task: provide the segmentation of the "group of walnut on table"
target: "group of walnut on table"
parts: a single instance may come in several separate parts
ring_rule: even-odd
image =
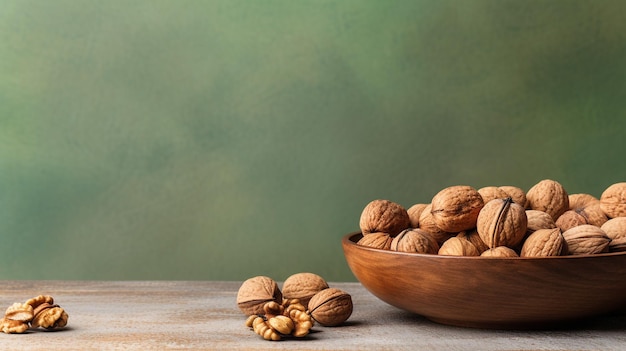
[[[39,295],[23,303],[17,302],[7,308],[5,315],[0,321],[0,330],[5,333],[10,334],[19,334],[27,332],[30,329],[40,328],[49,329],[56,329],[66,327],[68,320],[68,315],[64,309],[54,303],[53,297],[48,295]]]
[[[465,256],[518,257],[535,257],[592,254],[626,250],[626,182],[612,184],[598,197],[585,193],[568,194],[562,185],[557,181],[545,179],[531,187],[527,192],[516,186],[491,186],[478,189],[464,185],[452,186],[439,191],[429,203],[418,203],[406,209],[399,204],[388,200],[373,200],[363,209],[360,219],[360,228],[363,235],[357,244],[382,249],[414,253]]]
[[[315,323],[328,327],[340,326],[351,316],[353,309],[352,297],[344,291],[329,286],[325,279],[314,273],[304,272],[291,275],[283,282],[282,291],[279,287],[278,283],[268,276],[258,276],[250,278],[243,282],[237,293],[237,306],[248,317],[244,325],[266,340],[277,341],[287,338],[303,338],[308,335]]]

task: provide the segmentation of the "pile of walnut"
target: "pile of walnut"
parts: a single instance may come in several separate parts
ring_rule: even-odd
[[[300,338],[308,335],[315,322],[323,326],[337,326],[345,322],[352,315],[353,306],[351,296],[342,290],[331,288],[323,278],[313,273],[297,273],[284,280],[282,292],[275,280],[265,276],[257,276],[244,281],[237,294],[237,304],[243,313],[248,316],[245,325],[266,340],[277,341],[285,337],[293,337]]]
[[[568,194],[561,184],[554,180],[546,179],[534,185],[526,192],[515,186],[485,187],[477,190],[469,186],[462,185],[445,188],[436,194],[429,203],[415,204],[406,210],[400,205],[388,200],[374,200],[365,207],[360,218],[360,228],[363,235],[358,244],[375,248],[416,253],[464,256],[518,257],[535,257],[590,254],[619,251],[626,251],[626,182],[616,183],[606,188],[599,199],[587,193]]]
[[[7,308],[4,318],[0,322],[0,327],[1,331],[8,334],[23,333],[32,328],[56,329],[65,327],[67,325],[68,315],[63,308],[55,304],[52,296],[44,295],[40,295],[28,300],[24,303],[17,302]]]

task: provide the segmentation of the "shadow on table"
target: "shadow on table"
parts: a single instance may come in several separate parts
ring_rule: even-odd
[[[391,319],[395,319],[405,323],[410,323],[416,325],[427,325],[432,327],[455,328],[465,330],[505,330],[510,332],[521,331],[519,332],[540,331],[544,332],[555,331],[563,332],[587,330],[590,331],[626,331],[626,310],[618,311],[611,313],[583,319],[553,323],[548,326],[537,328],[515,329],[486,329],[452,326],[436,323],[423,316],[400,310],[396,310],[388,316]]]

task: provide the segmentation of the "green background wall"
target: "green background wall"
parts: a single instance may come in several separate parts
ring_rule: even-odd
[[[611,183],[626,180],[626,140],[626,1],[273,1],[165,1],[1,0],[0,5],[0,279],[198,279],[241,280],[260,273],[281,280],[295,272],[313,271],[332,281],[354,279],[345,262],[339,241],[344,234],[356,230],[361,209],[371,200],[384,197],[407,206],[429,201],[436,192],[449,185],[516,185],[526,189],[545,177],[560,181],[570,193],[587,192],[597,196]]]

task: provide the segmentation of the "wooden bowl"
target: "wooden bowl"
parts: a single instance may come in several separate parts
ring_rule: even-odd
[[[361,246],[355,243],[362,237],[362,233],[352,233],[343,237],[342,244],[347,263],[355,276],[367,290],[383,301],[398,308],[421,315],[437,323],[468,327],[496,329],[521,329],[552,328],[568,325],[579,320],[624,309],[626,305],[626,252],[589,255],[530,258],[504,258],[445,256],[397,252]]]

